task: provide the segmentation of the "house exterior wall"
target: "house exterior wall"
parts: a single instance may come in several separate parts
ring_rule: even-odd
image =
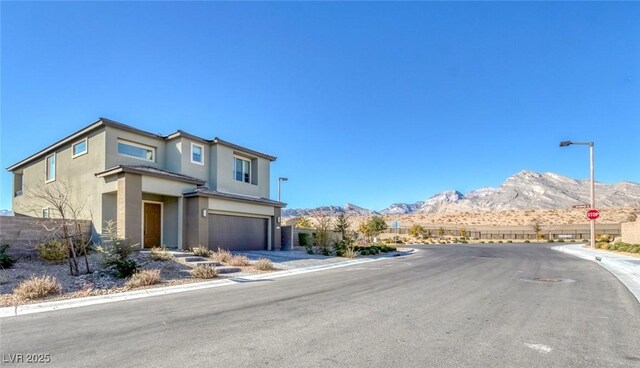
[[[124,130],[109,126],[106,126],[105,145],[105,162],[103,170],[114,167],[121,164],[134,165],[144,165],[159,168],[165,168],[166,149],[165,142],[161,137],[157,138]],[[124,140],[129,142],[136,143],[155,148],[155,156],[153,161],[146,160],[119,154],[117,150],[117,146],[118,140]],[[101,171],[97,169],[95,172]]]
[[[36,217],[42,217],[42,209],[49,206],[43,200],[35,198],[34,194],[46,186],[54,187],[64,185],[68,187],[69,200],[76,209],[81,209],[79,219],[92,220],[96,231],[100,233],[102,226],[102,203],[103,181],[95,178],[95,173],[104,169],[105,155],[105,130],[103,128],[87,133],[87,153],[73,158],[72,153],[72,145],[84,139],[84,136],[56,150],[56,180],[45,184],[45,168],[47,155],[26,165],[18,170],[22,175],[24,191],[22,196],[14,197],[12,206],[15,214]],[[51,216],[58,217],[53,211]],[[14,188],[14,194],[19,189]]]
[[[270,190],[270,161],[266,159],[237,151],[223,145],[218,144],[213,147],[215,147],[216,173],[215,178],[211,177],[210,179],[213,189],[223,192],[239,194],[265,198],[269,198]],[[251,161],[253,167],[252,174],[257,174],[257,184],[243,182],[235,180],[234,173],[234,155]]]

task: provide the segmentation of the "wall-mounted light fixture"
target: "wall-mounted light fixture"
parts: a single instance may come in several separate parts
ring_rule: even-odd
[[[201,214],[202,217],[205,218],[207,217],[208,209],[202,209]]]

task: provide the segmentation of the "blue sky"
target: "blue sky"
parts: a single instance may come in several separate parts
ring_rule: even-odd
[[[276,196],[276,177],[287,176],[290,180],[283,185],[283,199],[291,208],[350,203],[379,210],[394,202],[416,202],[448,188],[465,192],[482,186],[498,186],[505,178],[521,170],[550,171],[577,178],[588,178],[588,148],[580,147],[558,148],[559,140],[595,140],[597,181],[640,180],[640,3],[395,3],[341,3],[93,2],[1,2],[0,154],[2,169],[103,116],[153,132],[168,134],[179,128],[204,137],[214,136],[279,157],[272,165],[272,197]],[[11,175],[3,171],[0,209],[11,207]]]

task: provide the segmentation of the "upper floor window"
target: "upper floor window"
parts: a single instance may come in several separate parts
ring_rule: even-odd
[[[251,183],[251,174],[250,176],[251,168],[251,162],[242,158],[234,157],[234,166],[235,180],[247,183]]]
[[[50,182],[55,180],[56,178],[56,155],[55,153],[46,157],[46,166],[45,170],[46,182]]]
[[[87,138],[86,138],[81,141],[74,144],[73,143],[72,150],[72,158],[75,158],[82,155],[87,153],[88,151],[88,143]]]
[[[119,154],[153,162],[155,161],[155,148],[136,143],[119,140],[118,142],[117,149]]]
[[[42,218],[51,218],[51,212],[50,208],[43,208],[42,211]]]
[[[204,146],[199,144],[193,143],[192,141],[191,146],[191,162],[197,164],[204,165]]]

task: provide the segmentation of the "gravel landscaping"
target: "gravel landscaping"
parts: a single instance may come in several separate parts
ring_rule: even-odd
[[[125,285],[129,279],[116,278],[113,273],[102,266],[100,255],[94,252],[89,255],[89,263],[92,273],[75,276],[70,276],[68,263],[53,264],[42,260],[36,255],[20,258],[12,268],[0,270],[0,307],[82,297],[117,293],[132,290]],[[137,288],[135,289],[153,288],[207,281],[193,277],[189,272],[193,268],[178,258],[165,261],[153,261],[149,254],[136,253],[132,258],[139,264],[139,270],[160,270],[161,282],[155,285]],[[47,275],[54,277],[59,283],[61,287],[61,293],[44,298],[29,300],[19,299],[13,292],[17,285],[33,276],[44,276]],[[261,273],[274,271],[255,270],[252,266],[243,266],[240,273]],[[81,272],[85,272],[85,265],[83,257],[80,263]],[[234,277],[238,274],[218,275],[218,277]]]

